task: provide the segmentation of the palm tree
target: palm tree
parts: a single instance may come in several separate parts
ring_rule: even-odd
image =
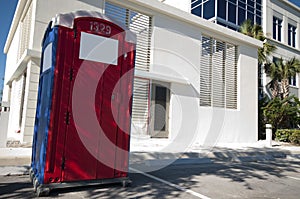
[[[271,64],[270,67],[266,72],[272,79],[270,83],[270,87],[273,89],[272,94],[273,98],[278,97],[280,93],[279,92],[279,82],[281,81],[282,94],[282,98],[285,99],[289,97],[289,80],[290,78],[295,76],[296,74],[300,72],[300,61],[294,57],[294,58],[291,59],[286,61],[281,58],[277,61]]]
[[[240,31],[241,33],[262,41],[263,41],[263,47],[258,49],[258,59],[259,65],[261,65],[265,63],[269,63],[268,57],[276,50],[276,46],[273,45],[267,42],[266,37],[265,37],[261,26],[257,24],[252,24],[252,21],[249,19],[243,22],[240,27]]]

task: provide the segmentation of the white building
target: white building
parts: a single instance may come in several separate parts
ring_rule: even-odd
[[[273,55],[273,60],[281,58],[287,60],[295,57],[300,59],[300,8],[287,0],[210,0],[160,0],[163,2],[190,13],[234,30],[238,30],[243,21],[249,19],[253,22],[262,26],[268,40],[278,48]],[[265,75],[263,67],[261,73],[262,75],[259,84],[259,94],[261,98],[266,93],[271,97],[270,90],[266,87],[270,80],[271,79]],[[299,74],[295,77],[290,79],[290,92],[296,96],[300,97],[299,86],[300,88]]]
[[[295,57],[300,60],[300,8],[286,0],[264,0],[263,9],[263,29],[269,41],[277,47],[277,49],[273,55],[273,60],[281,58],[287,60]],[[300,77],[298,73],[295,77],[290,79],[290,92],[296,96],[300,98],[300,81]],[[264,75],[263,82],[264,87],[268,82],[268,78]]]
[[[41,44],[44,32],[50,20],[58,13],[65,13],[78,10],[89,10],[104,12],[107,16],[112,17],[126,25],[137,35],[136,63],[132,118],[132,135],[167,138],[179,146],[183,143],[189,144],[194,143],[202,144],[229,143],[249,143],[257,141],[257,48],[261,47],[263,43],[246,36],[188,13],[189,7],[178,0],[178,6],[185,6],[185,12],[166,4],[172,1],[161,2],[157,0],[129,0],[125,1],[111,0],[107,1],[97,0],[67,0],[63,1],[55,0],[50,1],[42,0],[20,0],[18,4],[4,50],[7,55],[5,78],[5,84],[3,100],[10,102],[10,114],[7,134],[8,139],[20,140],[23,144],[32,142],[38,85]]]

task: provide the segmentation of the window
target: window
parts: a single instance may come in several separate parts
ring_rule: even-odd
[[[276,17],[273,17],[273,39],[278,40],[276,41],[281,41],[281,37],[282,25],[282,20]]]
[[[237,109],[237,46],[205,36],[202,36],[202,49],[200,71],[200,106],[204,106],[233,109]]]
[[[240,25],[247,19],[250,19],[253,23],[261,25],[262,21],[262,8],[261,1],[251,0],[216,0],[217,2],[217,22],[226,23],[225,26],[230,28],[234,30],[238,30]],[[198,0],[193,1],[194,2]]]
[[[292,86],[296,86],[297,85],[296,82],[296,75],[294,75],[294,76],[289,78],[289,84]]]
[[[204,0],[203,3],[203,14],[205,19],[209,19],[214,17],[215,15],[215,0]]]
[[[288,24],[288,45],[293,46],[291,47],[296,47],[296,27],[290,24]]]
[[[218,12],[217,10],[217,16],[225,20],[226,20],[226,8],[227,4],[226,0],[218,0],[217,8]]]
[[[230,2],[228,2],[228,21],[232,23],[236,24],[236,4],[234,4]]]
[[[210,19],[214,17],[215,17],[215,0],[191,0],[191,13],[197,16],[202,17],[206,19]]]

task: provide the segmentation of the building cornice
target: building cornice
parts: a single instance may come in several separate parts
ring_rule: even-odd
[[[229,29],[220,25],[211,22],[207,20],[176,8],[156,0],[129,0],[125,1],[113,0],[107,0],[107,1],[115,4],[120,6],[127,7],[131,5],[137,5],[143,7],[143,8],[152,10],[164,15],[166,15],[178,20],[198,27],[215,34],[223,36],[227,38],[235,40],[241,43],[244,43],[258,48],[262,47],[263,43],[258,40]],[[133,6],[131,8],[135,9]],[[152,13],[147,13],[150,14]]]
[[[299,7],[296,5],[292,3],[287,0],[279,0],[282,2],[286,4],[296,10],[296,11],[300,12],[300,7]]]
[[[289,51],[294,53],[295,54],[299,54],[300,56],[300,50],[298,49],[283,43],[278,41],[271,38],[267,38],[268,42],[272,44],[281,48],[286,49]]]

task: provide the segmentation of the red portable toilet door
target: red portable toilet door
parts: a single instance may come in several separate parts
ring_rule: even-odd
[[[74,38],[73,74],[70,91],[69,107],[70,117],[70,122],[67,126],[64,154],[64,168],[62,173],[63,177],[63,181],[73,181],[95,179],[114,178],[115,155],[118,126],[115,121],[112,112],[113,109],[118,110],[118,102],[121,96],[118,96],[119,90],[115,86],[121,76],[122,52],[124,37],[123,31],[118,27],[108,22],[98,19],[83,18],[75,20],[76,33],[76,38]],[[111,106],[113,100],[115,107]]]

